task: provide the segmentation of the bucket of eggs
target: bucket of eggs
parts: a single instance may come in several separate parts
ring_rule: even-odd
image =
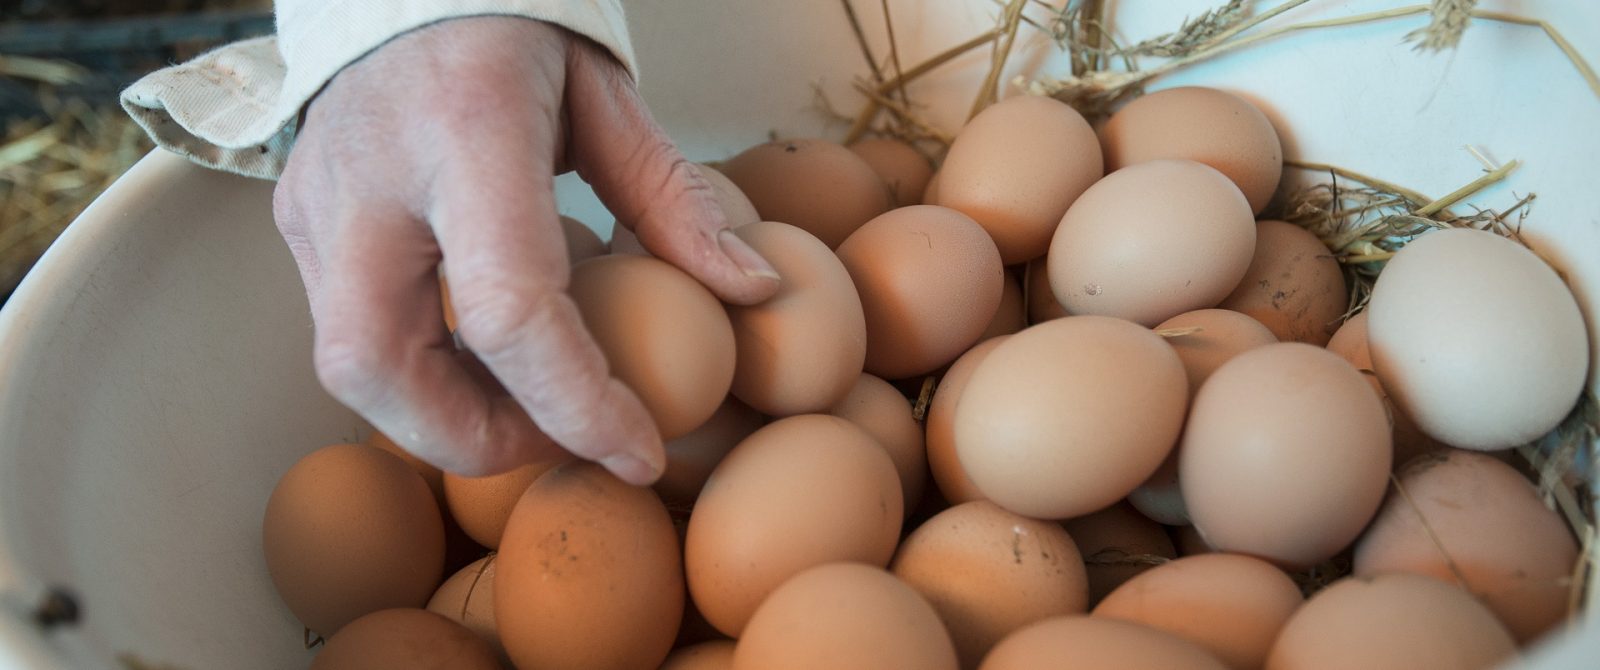
[[[1019,29],[992,108],[966,122],[992,61],[986,48],[966,53],[906,86],[918,118],[956,142],[936,165],[883,140],[840,147],[848,129],[828,107],[854,103],[861,58],[842,13],[805,3],[749,3],[733,12],[709,2],[627,5],[654,112],[690,157],[708,163],[731,222],[794,283],[771,305],[727,312],[722,351],[689,353],[703,368],[661,383],[658,423],[673,430],[671,466],[655,490],[629,489],[584,466],[532,467],[482,481],[446,476],[413,461],[321,390],[311,366],[311,326],[300,281],[271,221],[271,184],[208,171],[157,151],[122,178],[50,250],[0,316],[0,668],[351,668],[383,656],[350,648],[398,630],[478,649],[484,667],[676,667],[1065,667],[1055,653],[1098,667],[1435,667],[1577,667],[1600,652],[1594,626],[1571,612],[1580,539],[1500,450],[1551,429],[1585,387],[1600,276],[1584,163],[1600,149],[1600,103],[1537,29],[1475,22],[1450,58],[1417,54],[1401,38],[1426,16],[1265,42],[1152,81],[1143,102],[1095,124],[1012,83],[1066,70],[1038,8]],[[1426,291],[1378,291],[1366,313],[1343,322],[1347,286],[1333,256],[1291,225],[1254,221],[1273,197],[1327,176],[1274,164],[1285,159],[1337,165],[1439,195],[1483,174],[1460,144],[1525,168],[1472,197],[1486,206],[1538,191],[1520,235],[1537,254],[1480,233],[1434,234],[1379,276]],[[624,328],[698,295],[627,236],[579,180],[562,177],[558,194],[576,255],[603,255],[575,271],[576,289],[631,283],[680,294],[654,302],[606,288],[581,301],[592,329]],[[994,26],[999,4],[967,0],[937,9],[891,1],[898,57],[907,68]],[[538,537],[586,523],[610,529],[582,551],[608,558],[561,594],[545,588]],[[395,480],[386,510],[415,507],[407,523],[312,531],[369,501],[337,499],[359,477]],[[1212,2],[1116,3],[1115,32],[1130,43],[1171,30]],[[1600,8],[1542,0],[1516,8],[1560,26],[1597,25]],[[1391,6],[1378,1],[1295,7],[1284,24],[1346,17]],[[865,35],[881,60],[890,53],[883,16],[857,4]],[[607,349],[620,376],[650,370],[651,358]],[[1333,558],[1355,577],[1320,584],[1305,570]],[[560,603],[503,614],[493,594]],[[345,480],[305,476],[321,462],[361,472]],[[1600,55],[1600,34],[1568,34],[1580,54]],[[380,593],[369,603],[349,594],[368,576]],[[1464,306],[1446,296],[1489,275]],[[783,344],[775,354],[737,345],[750,337]],[[1523,571],[1526,584],[1496,581],[1495,570]],[[1466,270],[1451,262],[1474,252],[1487,258]],[[1410,365],[1431,352],[1455,365]],[[804,185],[807,169],[834,181]]]

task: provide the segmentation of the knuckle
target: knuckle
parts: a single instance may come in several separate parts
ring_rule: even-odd
[[[320,382],[329,393],[345,404],[359,408],[377,403],[383,390],[387,387],[391,358],[381,346],[377,346],[375,339],[347,330],[327,329],[319,332],[314,348],[314,368]]]
[[[484,356],[495,357],[526,341],[529,333],[538,332],[551,321],[560,308],[561,292],[553,290],[528,288],[527,284],[505,279],[485,278],[468,281],[460,286],[452,296],[457,315],[458,332],[468,348]]]

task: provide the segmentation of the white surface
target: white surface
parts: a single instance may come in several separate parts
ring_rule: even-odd
[[[285,668],[305,665],[298,626],[272,593],[260,554],[259,521],[271,485],[296,457],[324,444],[353,438],[364,426],[321,392],[311,371],[309,317],[292,264],[270,221],[269,184],[204,172],[166,155],[154,155],[118,183],[54,246],[0,316],[0,667],[115,668],[114,654],[130,651],[146,662],[192,668]],[[1457,144],[1478,143],[1499,159],[1522,158],[1527,164],[1507,185],[1475,200],[1486,206],[1509,205],[1511,191],[1541,194],[1526,231],[1578,286],[1593,333],[1600,287],[1600,221],[1590,189],[1600,148],[1600,104],[1540,32],[1522,27],[1476,24],[1455,56],[1420,57],[1399,40],[1426,19],[1415,17],[1376,25],[1282,38],[1159,83],[1219,83],[1258,99],[1281,128],[1290,155],[1377,174],[1437,196],[1472,178],[1479,168]],[[723,158],[776,132],[786,136],[842,133],[815,111],[812,82],[848,114],[859,104],[847,83],[864,69],[842,14],[834,2],[680,0],[628,4],[648,101],[692,159]],[[906,65],[987,29],[997,11],[987,0],[893,1],[898,37]],[[977,51],[912,89],[913,98],[935,105],[927,115],[952,130],[963,116],[988,57]],[[1600,2],[1486,1],[1482,5],[1552,18],[1592,61],[1600,62]],[[70,584],[83,598],[82,628],[40,638],[21,620],[25,610],[44,584]],[[1119,0],[1119,34],[1134,39],[1170,28],[1211,0]],[[562,179],[562,208],[603,231],[611,221],[579,181]],[[1541,668],[1570,667],[1600,657],[1600,635],[1592,628]],[[1396,3],[1315,0],[1279,20],[1343,15]],[[882,21],[875,1],[855,2],[882,55]],[[1014,69],[1037,64],[1046,44],[1027,31]]]

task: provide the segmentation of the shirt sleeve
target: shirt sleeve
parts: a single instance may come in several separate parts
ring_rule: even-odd
[[[550,22],[587,37],[610,51],[636,78],[635,60],[619,0],[278,0],[276,7],[277,35],[233,43],[141,78],[121,94],[122,106],[159,146],[185,156],[202,165],[247,176],[272,179],[281,172],[293,141],[294,123],[304,105],[341,69],[397,36],[414,29],[451,18],[492,15],[516,16]]]

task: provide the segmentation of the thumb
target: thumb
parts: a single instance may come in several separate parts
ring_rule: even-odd
[[[633,230],[646,250],[694,276],[721,299],[734,304],[755,304],[770,297],[778,290],[779,278],[773,267],[733,232],[701,167],[687,160],[650,116],[627,74],[616,61],[590,44],[577,43],[569,59],[566,96],[571,164],[624,226]]]

